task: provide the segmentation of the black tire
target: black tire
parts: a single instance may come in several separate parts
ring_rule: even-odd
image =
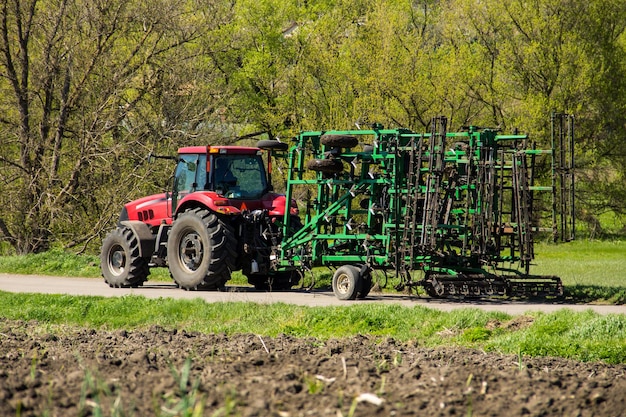
[[[343,164],[341,160],[337,159],[313,159],[307,162],[307,169],[314,171],[325,173],[338,173],[343,171]]]
[[[338,299],[343,300],[352,300],[356,299],[358,294],[362,287],[362,278],[360,274],[360,269],[351,265],[344,265],[336,270],[333,276],[332,283],[333,292]]]
[[[139,287],[146,281],[150,272],[147,259],[140,257],[140,245],[139,240],[131,229],[127,227],[118,227],[109,233],[103,241],[101,249],[100,260],[101,271],[105,281],[110,287]]]
[[[320,142],[324,145],[328,147],[334,148],[338,147],[339,148],[350,148],[354,147],[358,144],[358,140],[355,136],[345,135],[324,135],[320,138]]]
[[[188,290],[221,288],[230,278],[231,270],[235,269],[237,254],[237,243],[233,229],[208,210],[196,208],[188,210],[180,215],[174,222],[168,238],[168,261],[170,273],[177,284],[182,288]]]
[[[299,283],[300,279],[300,275],[295,271],[285,271],[283,272],[279,272],[272,276],[248,276],[248,282],[255,287],[256,290],[263,291],[283,291],[288,290]]]
[[[368,294],[369,294],[372,287],[373,282],[371,272],[369,271],[361,277],[361,285],[359,290],[357,293],[356,298],[358,299],[362,299],[366,298]]]
[[[257,147],[261,149],[268,150],[277,150],[284,151],[288,149],[289,145],[287,143],[276,141],[278,140],[261,140],[257,142]]]

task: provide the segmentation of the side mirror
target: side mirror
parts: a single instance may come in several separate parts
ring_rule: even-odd
[[[152,163],[157,159],[167,159],[172,160],[176,162],[178,162],[178,158],[176,156],[172,156],[166,155],[168,156],[157,155],[150,151],[146,158],[147,163]]]

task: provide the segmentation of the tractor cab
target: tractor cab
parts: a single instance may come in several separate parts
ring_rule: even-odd
[[[181,211],[179,205],[192,198],[197,200],[198,196],[191,196],[192,193],[201,192],[205,199],[210,200],[218,206],[232,206],[240,209],[245,201],[260,201],[270,189],[268,180],[261,152],[258,148],[227,146],[189,147],[179,149],[179,157],[174,176],[174,184],[172,192],[172,208],[174,212]]]
[[[263,162],[259,153],[253,155],[245,154],[233,154],[211,155],[209,163],[210,171],[207,180],[207,189],[214,191],[218,194],[233,199],[259,199],[268,189],[264,166]]]

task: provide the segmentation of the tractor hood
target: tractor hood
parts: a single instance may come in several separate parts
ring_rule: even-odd
[[[209,191],[201,191],[184,195],[179,201],[178,212],[183,211],[190,207],[203,206],[217,213],[228,215],[239,215],[242,211],[266,210],[270,216],[283,216],[286,208],[284,195],[269,193],[257,200],[245,200],[229,199]],[[150,226],[158,226],[164,222],[168,224],[172,224],[171,207],[172,201],[170,193],[161,193],[141,198],[130,202],[125,205],[118,221],[134,220],[143,222]],[[298,211],[296,202],[292,201],[290,207],[290,213],[296,215]]]
[[[167,193],[161,193],[148,196],[126,203],[120,216],[120,221],[129,220],[138,220],[143,222],[152,226],[158,226],[164,219],[168,225],[171,221],[170,211],[171,203],[171,196]]]

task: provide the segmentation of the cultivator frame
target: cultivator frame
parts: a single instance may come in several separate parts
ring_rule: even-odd
[[[275,248],[272,268],[277,270],[294,269],[305,270],[318,266],[338,268],[333,279],[333,289],[339,298],[353,299],[366,296],[372,284],[372,270],[391,271],[400,278],[399,289],[422,286],[430,296],[561,296],[563,289],[559,277],[530,275],[530,266],[534,256],[534,235],[539,229],[539,211],[552,203],[554,235],[559,222],[573,228],[573,160],[569,155],[573,148],[573,122],[565,135],[554,129],[555,123],[571,123],[568,115],[553,116],[553,133],[552,149],[540,150],[523,134],[504,135],[493,129],[471,127],[461,132],[448,132],[446,117],[433,118],[429,133],[417,133],[404,129],[385,129],[378,125],[369,130],[323,131],[302,132],[292,147],[282,155],[289,160],[285,199],[307,199],[303,228],[296,230],[291,226],[292,217],[285,215],[281,244]],[[549,160],[552,171],[552,185],[536,185],[537,157]]]

